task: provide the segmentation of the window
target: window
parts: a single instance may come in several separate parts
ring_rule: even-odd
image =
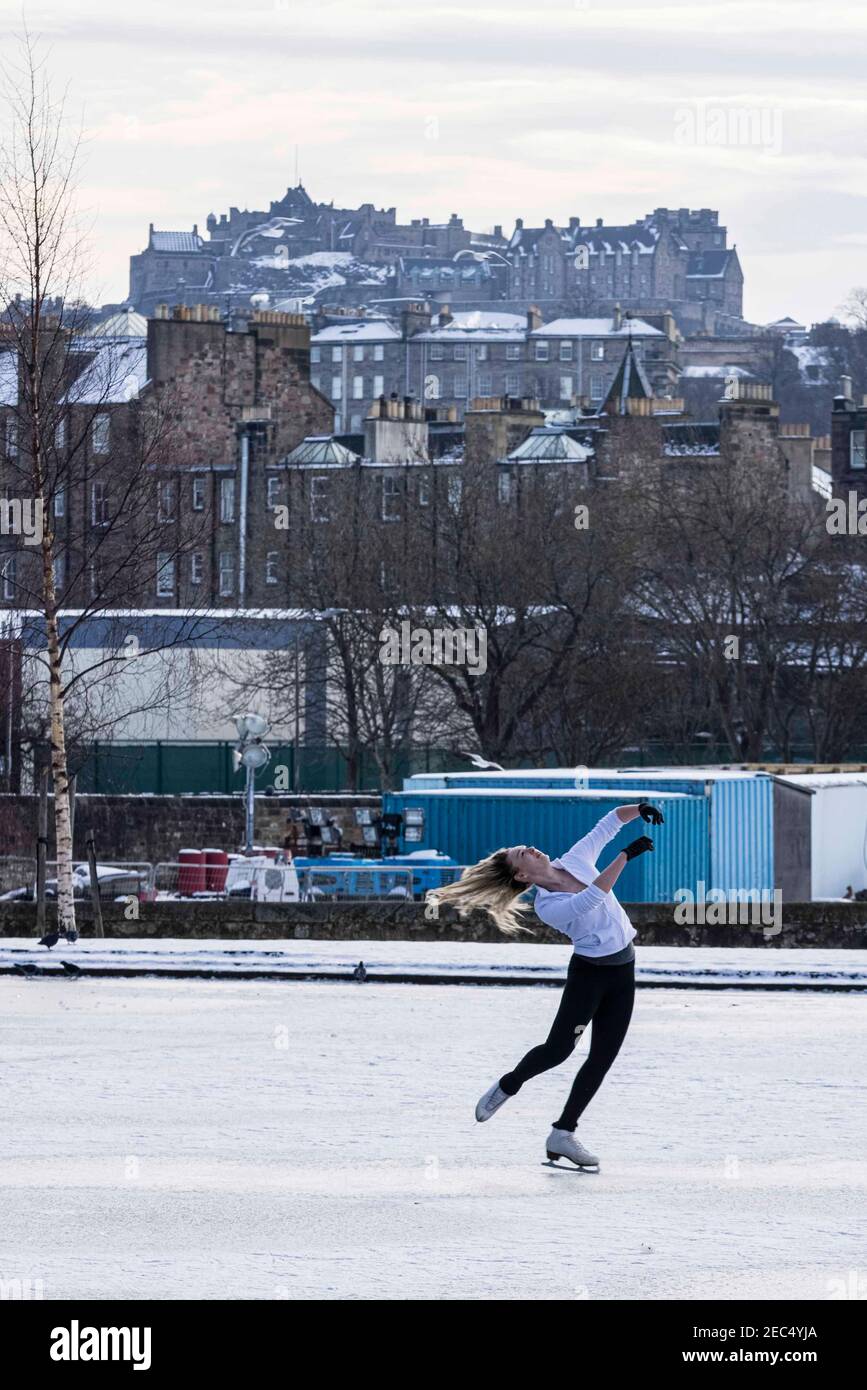
[[[61,485],[57,490],[54,497],[54,516],[57,518],[65,516],[65,488]]]
[[[444,359],[444,349],[442,343],[432,343],[430,349],[430,359],[436,361],[440,361]]]
[[[520,393],[520,377],[516,374],[506,374],[505,379],[505,395],[512,397],[517,397]]]
[[[342,378],[339,376],[332,376],[331,399],[334,401],[338,401],[342,399]]]
[[[14,416],[10,415],[6,419],[6,454],[12,460],[18,456],[18,421]]]
[[[374,362],[382,362],[384,359],[384,344],[376,344],[374,347]]]
[[[311,477],[310,494],[310,510],[311,520],[318,522],[324,522],[330,519],[328,509],[328,478],[324,476]]]
[[[233,477],[223,477],[220,482],[220,523],[233,523],[235,518],[235,481]]]
[[[65,449],[66,445],[66,417],[59,420],[56,426],[54,440],[56,450],[61,451]]]
[[[364,379],[362,375],[355,375],[353,378],[353,390],[352,394],[354,400],[361,400],[364,396]]]
[[[598,342],[594,342],[591,346],[591,360],[596,361],[603,361],[605,356],[605,347],[604,343]]]
[[[269,551],[266,556],[266,583],[270,585],[278,583],[279,552],[275,551]]]
[[[235,557],[233,552],[221,552],[219,558],[219,595],[227,597],[234,594],[235,584]]]
[[[2,573],[3,589],[3,597],[7,600],[11,600],[15,597],[16,574],[16,557],[13,555],[8,555],[2,559],[2,566],[0,566],[0,573]]]
[[[375,375],[373,379],[373,396],[377,399],[384,394],[384,377],[381,375]]]
[[[453,395],[456,397],[467,397],[467,383],[465,377],[455,377]]]
[[[424,476],[419,478],[418,483],[418,492],[417,494],[419,506],[426,506],[430,505],[431,495],[431,484],[430,477]]]
[[[485,397],[490,397],[493,393],[493,379],[490,373],[479,374],[478,383],[478,388],[480,396]]]
[[[280,492],[280,478],[277,476],[269,476],[267,479],[267,507],[272,508],[279,504]]]
[[[108,501],[105,484],[101,482],[94,482],[91,487],[91,522],[94,527],[106,526],[109,522],[108,509]]]
[[[853,430],[850,435],[850,469],[862,469],[865,467],[865,430]]]
[[[559,357],[561,361],[571,361],[573,354],[573,345],[571,341],[560,341],[559,348]]]
[[[61,589],[65,581],[65,554],[57,554],[54,558],[52,564],[53,583],[56,590]]]
[[[514,345],[507,345],[506,352],[506,359],[511,361],[520,360],[521,350],[520,344]]]
[[[364,361],[364,349],[363,345],[358,345],[353,347],[353,362],[360,363]]]
[[[311,374],[311,386],[317,391],[321,390],[321,378],[319,374]]]
[[[194,476],[192,480],[192,506],[194,510],[203,510],[205,505],[205,478],[202,476]]]
[[[569,375],[560,376],[560,399],[566,401],[570,400],[573,394],[573,377]]]
[[[168,552],[159,552],[157,556],[157,574],[156,591],[157,597],[166,597],[170,598],[174,597],[175,581],[175,564],[173,556]]]
[[[321,350],[319,346],[311,346],[310,353],[310,358],[311,364],[319,364],[321,361]]]
[[[535,344],[535,361],[549,361],[549,343],[546,341],[537,341]]]
[[[488,344],[478,344],[476,355],[479,362],[486,361],[488,360]]]
[[[448,479],[447,492],[448,502],[450,507],[455,511],[460,506],[462,495],[462,479],[458,476],[453,476]]]
[[[467,344],[456,344],[454,348],[454,361],[466,361],[468,356]]]
[[[102,562],[98,557],[93,557],[88,566],[89,574],[90,594],[91,598],[98,597],[104,590],[104,568]]]
[[[392,475],[387,474],[382,477],[382,521],[394,521],[400,519],[400,482],[398,478]]]
[[[498,476],[498,501],[501,503],[509,503],[511,499],[511,475],[505,471],[501,471]]]
[[[591,391],[590,389],[591,400],[595,401],[602,400],[604,396],[604,391],[603,378],[597,374],[591,375]]]
[[[193,552],[190,557],[190,581],[192,585],[198,585],[202,582],[203,572],[203,561],[204,557],[202,552]]]
[[[331,359],[333,363],[341,363],[343,350],[342,347],[338,346],[332,348],[332,355]]]
[[[108,414],[97,414],[93,420],[91,428],[91,438],[92,450],[94,454],[105,454],[109,453],[110,418]]]
[[[163,480],[158,485],[158,497],[157,518],[159,523],[172,523],[175,519],[175,489],[173,480]]]

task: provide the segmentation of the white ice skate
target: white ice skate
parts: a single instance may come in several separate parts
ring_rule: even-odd
[[[498,1083],[494,1083],[478,1101],[475,1112],[476,1121],[487,1121],[508,1099],[513,1098],[501,1089]]]
[[[599,1162],[598,1158],[586,1149],[576,1138],[574,1134],[568,1131],[553,1128],[546,1144],[547,1159],[552,1163],[556,1163],[561,1157],[571,1160],[577,1167],[598,1167]]]

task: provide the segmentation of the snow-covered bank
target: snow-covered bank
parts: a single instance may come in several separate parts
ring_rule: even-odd
[[[32,938],[0,938],[0,969],[29,962],[45,969],[61,969],[61,959],[69,960],[85,969],[219,972],[230,976],[241,971],[293,972],[304,970],[347,975],[361,959],[368,970],[382,976],[411,972],[415,976],[476,976],[482,979],[527,979],[559,981],[565,977],[571,947],[517,943],[298,940],[104,939],[81,939],[71,947],[62,941],[49,952]],[[708,948],[646,946],[637,948],[637,977],[639,984],[684,983],[760,987],[764,984],[867,988],[867,952],[838,949]]]

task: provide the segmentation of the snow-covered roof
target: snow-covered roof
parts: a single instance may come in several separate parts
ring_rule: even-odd
[[[203,239],[197,234],[192,232],[170,231],[155,231],[151,232],[150,243],[150,249],[162,252],[199,253],[203,245]]]
[[[481,340],[488,338],[497,341],[523,341],[526,335],[527,325],[525,316],[504,312],[473,310],[455,313],[449,322],[441,326],[437,326],[416,335],[416,339],[423,341],[453,341],[463,339]]]
[[[92,405],[124,403],[136,398],[147,380],[147,354],[145,345],[139,340],[131,340],[129,344],[109,343],[99,349],[94,357],[71,386],[63,398],[65,403],[76,405]]]
[[[343,467],[358,461],[358,456],[344,446],[331,435],[308,436],[286,456],[283,462],[295,466],[320,466]]]
[[[400,340],[401,333],[386,319],[371,320],[366,319],[342,324],[332,324],[311,336],[312,344],[367,341],[383,342]]]
[[[823,468],[813,463],[811,473],[811,485],[813,490],[825,499],[831,498],[832,494],[832,484],[831,475]]]
[[[95,336],[120,338],[147,337],[147,319],[130,306],[111,315],[81,336]]]
[[[702,365],[694,364],[684,367],[680,376],[690,379],[721,379],[731,376],[741,378],[752,378],[753,373],[743,366],[731,364]]]
[[[561,318],[544,325],[530,334],[530,338],[562,337],[566,338],[595,337],[664,337],[663,333],[640,318],[623,318],[620,328],[615,328],[612,316],[603,318]]]
[[[5,350],[0,353],[0,406],[10,407],[18,405],[18,355],[16,350]]]
[[[530,433],[527,438],[511,452],[505,462],[528,463],[539,461],[552,461],[585,462],[592,456],[593,451],[581,444],[564,431],[559,429],[546,427],[536,427]]]

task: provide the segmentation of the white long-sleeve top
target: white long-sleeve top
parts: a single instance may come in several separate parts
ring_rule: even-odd
[[[554,867],[563,868],[588,886],[579,892],[557,891],[537,887],[534,905],[537,916],[546,924],[568,936],[574,942],[574,953],[591,957],[601,957],[623,950],[637,934],[613,891],[605,892],[592,884],[599,873],[596,861],[602,850],[625,825],[613,809],[588,833],[559,858],[551,861]]]

